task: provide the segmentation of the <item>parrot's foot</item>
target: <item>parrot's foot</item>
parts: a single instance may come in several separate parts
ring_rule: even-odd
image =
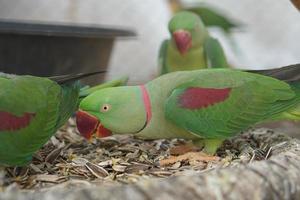
[[[195,146],[199,146],[204,147],[202,151],[204,153],[208,155],[215,155],[215,154],[217,150],[222,144],[224,140],[222,139],[203,139],[194,141],[193,142]]]

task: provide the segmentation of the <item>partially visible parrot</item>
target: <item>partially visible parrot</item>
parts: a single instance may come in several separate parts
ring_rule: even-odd
[[[226,34],[230,34],[230,31],[231,33],[233,29],[237,29],[241,27],[242,26],[241,23],[239,23],[227,17],[221,12],[204,4],[200,4],[198,5],[186,8],[184,10],[192,12],[196,14],[201,18],[203,22],[206,27],[217,27],[223,30]]]
[[[206,27],[216,27],[221,29],[227,34],[231,34],[232,30],[240,28],[243,25],[235,20],[234,20],[224,14],[225,11],[220,10],[215,8],[211,5],[206,4],[208,3],[202,2],[198,2],[194,4],[190,5],[185,5],[182,1],[178,0],[169,0],[171,9],[174,13],[182,11],[190,11],[196,14],[201,18],[203,22]]]
[[[267,121],[283,119],[300,120],[300,64],[279,69],[247,72],[231,69],[206,69],[190,71],[182,71],[170,73],[153,80],[144,85],[109,88],[94,92],[82,100],[76,115],[77,126],[82,136],[88,139],[95,133],[100,137],[116,134],[124,134],[129,133],[145,139],[176,138],[192,139],[196,145],[204,145],[204,152],[213,155],[225,139],[234,136],[253,125]]]
[[[78,80],[84,77],[104,72],[59,76],[46,78],[31,76],[23,76],[11,75],[0,73],[0,166],[20,166],[28,164],[31,160],[33,155],[68,119],[78,108],[79,98],[87,95],[95,90],[105,87],[113,86],[121,84],[126,80],[121,79],[117,81],[113,81],[106,84],[97,86],[90,88],[83,87]]]
[[[193,70],[211,67],[214,68],[227,68],[228,64],[223,50],[218,40],[210,36],[199,16],[191,12],[186,11],[182,11],[177,13],[169,22],[169,31],[171,35],[171,39],[163,41],[163,42],[160,48],[159,57],[159,63],[160,73],[163,74],[176,71]]]

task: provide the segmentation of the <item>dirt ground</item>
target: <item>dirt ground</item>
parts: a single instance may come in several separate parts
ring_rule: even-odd
[[[43,189],[63,184],[67,185],[76,183],[85,184],[100,184],[107,185],[135,183],[141,180],[145,180],[153,178],[164,178],[197,172],[203,172],[217,168],[223,168],[238,165],[242,163],[249,163],[254,161],[267,159],[272,153],[272,149],[267,142],[259,139],[254,135],[246,133],[225,141],[223,145],[218,151],[217,156],[209,157],[201,153],[201,149],[193,147],[190,141],[178,139],[168,140],[162,139],[145,141],[137,139],[131,136],[115,136],[102,139],[95,139],[89,142],[79,136],[73,119],[68,124],[59,131],[40,151],[36,153],[32,162],[29,166],[21,168],[6,168],[0,175],[0,190],[5,190],[8,188],[16,188],[30,190]],[[254,130],[258,135],[272,132],[271,130],[263,129]]]

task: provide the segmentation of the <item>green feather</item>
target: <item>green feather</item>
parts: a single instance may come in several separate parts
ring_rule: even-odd
[[[206,5],[199,5],[187,8],[186,10],[190,11],[200,16],[203,21],[204,24],[209,27],[212,26],[218,27],[222,29],[226,32],[228,33],[229,32],[233,29],[238,27],[241,26],[240,24],[230,19],[221,12],[211,8],[204,6]]]
[[[79,98],[78,100],[79,95],[79,91],[81,87],[81,86],[78,80],[74,83],[70,84],[66,84],[62,85],[61,99],[59,107],[59,117],[56,124],[56,129],[60,128],[61,126],[65,124],[68,119],[69,119],[71,115],[77,108],[79,103]]]
[[[211,68],[229,68],[230,66],[228,65],[226,57],[222,47],[218,40],[214,38],[210,37],[205,41],[204,46],[205,53],[207,56],[207,58],[210,63]]]
[[[163,74],[168,73],[167,64],[167,58],[166,60],[168,45],[170,41],[168,40],[164,40],[161,45],[160,47],[159,54],[159,64],[160,74]]]

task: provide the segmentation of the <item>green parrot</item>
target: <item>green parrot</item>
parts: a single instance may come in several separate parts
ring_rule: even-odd
[[[211,67],[218,68],[227,68],[228,66],[223,50],[218,40],[210,36],[199,16],[191,12],[186,11],[182,11],[177,13],[169,22],[169,31],[171,35],[171,39],[163,41],[163,42],[160,48],[159,57],[159,63],[160,73],[163,74],[176,71],[193,70]]]
[[[248,72],[231,69],[205,69],[190,71],[180,71],[167,74],[153,80],[144,85],[109,88],[94,92],[82,100],[76,115],[77,126],[82,136],[88,139],[94,134],[100,137],[116,134],[124,134],[129,133],[144,139],[177,138],[192,139],[196,145],[204,144],[204,152],[213,155],[225,139],[233,136],[255,124],[271,120],[290,119],[296,120],[300,119],[300,109],[296,107],[300,104],[300,76],[296,76],[300,71],[300,64],[286,67],[279,70],[256,71]]]
[[[46,78],[31,76],[24,76],[10,75],[1,73],[0,76],[0,163],[1,166],[20,166],[28,164],[31,160],[33,155],[69,118],[75,112],[78,107],[79,102],[79,98],[87,95],[96,90],[106,87],[119,85],[125,83],[126,79],[117,80],[90,88],[86,87],[82,87],[78,79],[103,72],[96,72],[84,74],[59,76]]]

